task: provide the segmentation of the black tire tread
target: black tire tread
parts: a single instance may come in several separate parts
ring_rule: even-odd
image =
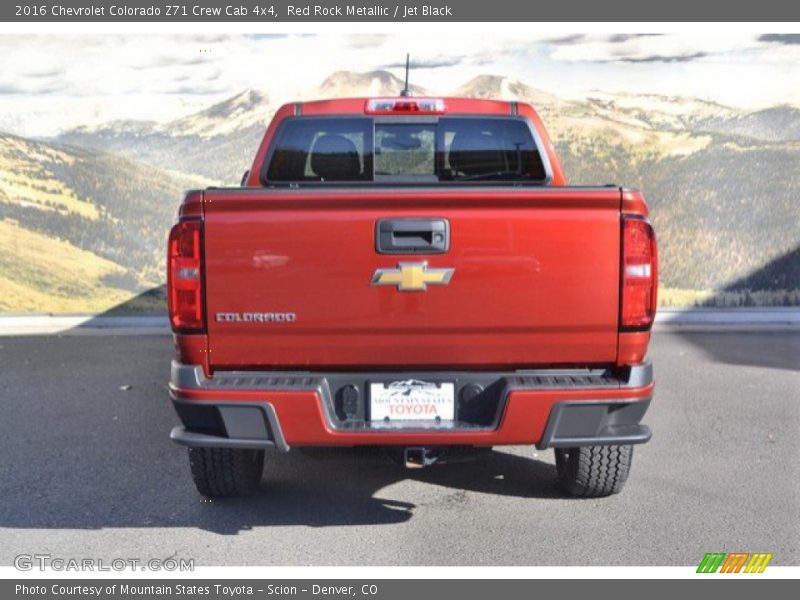
[[[229,497],[248,494],[254,491],[260,481],[263,468],[264,450],[256,450],[220,448],[193,447],[188,449],[191,473],[195,484],[199,492],[206,497]]]
[[[589,446],[576,448],[556,449],[556,463],[559,482],[562,488],[574,497],[594,498],[603,497],[618,493],[622,490],[627,479],[632,465],[633,445],[622,446]]]

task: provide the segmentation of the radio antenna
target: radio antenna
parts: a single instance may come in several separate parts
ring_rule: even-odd
[[[404,88],[400,93],[401,97],[407,97],[412,95],[409,86],[409,73],[410,59],[410,55],[408,52],[406,57],[405,78],[405,84]]]

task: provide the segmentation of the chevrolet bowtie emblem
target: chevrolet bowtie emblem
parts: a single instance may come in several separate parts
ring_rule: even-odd
[[[454,268],[428,268],[426,262],[412,263],[404,263],[400,262],[397,269],[376,269],[372,279],[372,285],[392,285],[397,286],[399,291],[425,291],[428,284],[435,285],[445,285],[449,283],[454,272]]]

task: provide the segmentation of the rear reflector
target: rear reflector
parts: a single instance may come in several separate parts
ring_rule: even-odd
[[[445,109],[444,101],[440,99],[422,98],[407,98],[392,98],[372,99],[368,100],[365,111],[371,114],[405,114],[409,113],[420,114],[434,114],[443,113]]]
[[[639,217],[623,216],[622,237],[622,280],[621,329],[629,331],[639,331],[648,329],[652,326],[656,311],[657,293],[657,253],[655,235],[652,227],[648,221]]]
[[[184,333],[196,333],[204,331],[205,325],[203,298],[203,286],[201,265],[202,249],[202,223],[198,220],[185,220],[176,224],[170,232],[168,246],[168,297],[170,321],[173,331]]]

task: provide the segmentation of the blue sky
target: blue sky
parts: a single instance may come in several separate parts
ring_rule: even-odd
[[[650,93],[697,97],[749,109],[784,103],[800,104],[800,37],[796,34],[681,35],[579,34],[574,35],[488,36],[461,35],[417,36],[388,34],[362,35],[232,35],[96,35],[0,36],[0,129],[23,135],[47,136],[74,126],[127,118],[163,121],[187,114],[249,88],[264,90],[276,102],[308,97],[324,78],[338,70],[364,71],[385,67],[401,76],[405,52],[412,52],[412,82],[444,95],[479,74],[501,74],[564,97],[579,97],[593,90],[639,94]]]

